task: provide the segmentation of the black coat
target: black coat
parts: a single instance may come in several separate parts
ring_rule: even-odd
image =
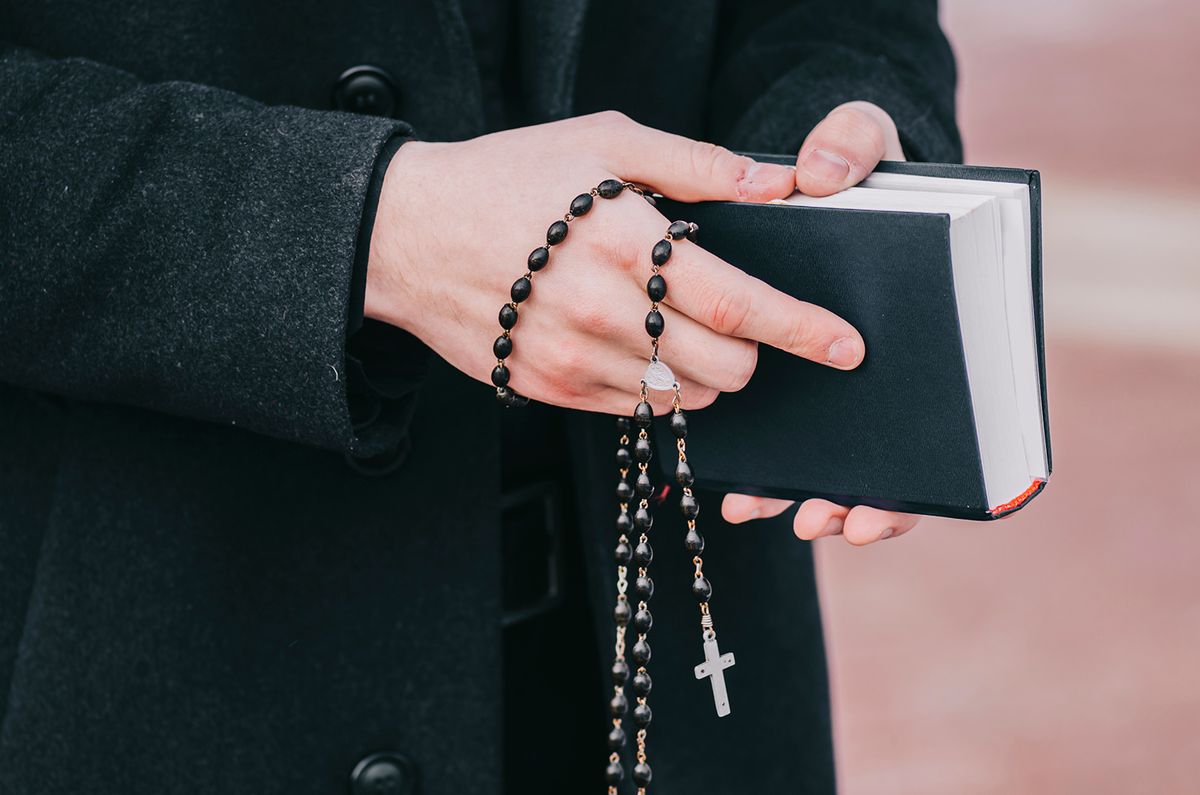
[[[355,256],[373,166],[384,142],[408,130],[401,121],[329,111],[336,78],[357,63],[381,66],[395,79],[394,115],[431,141],[468,138],[485,130],[485,97],[461,5],[453,0],[336,3],[223,0],[124,3],[0,1],[0,792],[10,795],[185,793],[343,793],[356,762],[375,750],[405,754],[425,795],[499,792],[501,757],[499,412],[490,391],[400,340],[376,403],[352,413],[347,383],[364,375],[345,349]],[[954,67],[932,3],[523,1],[512,3],[520,64],[503,97],[530,122],[615,107],[646,123],[750,151],[794,152],[821,115],[844,100],[871,99],[894,115],[909,157],[948,161],[960,156],[953,118]],[[706,686],[690,677],[700,653],[684,553],[660,541],[651,753],[663,794],[822,791],[832,782],[827,693],[810,554],[780,522],[734,529],[721,525],[715,495],[703,503],[723,644],[739,654],[730,678],[735,715],[717,722]],[[578,685],[602,693],[610,653],[612,421],[581,416],[571,420],[579,526],[602,655],[577,661]],[[660,538],[682,535],[664,519]],[[527,743],[554,739],[554,725]]]

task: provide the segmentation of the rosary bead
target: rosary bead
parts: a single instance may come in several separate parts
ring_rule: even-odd
[[[616,491],[618,502],[627,503],[631,501],[634,495],[632,486],[627,481],[621,480],[618,484]]]
[[[628,602],[624,600],[619,600],[614,607],[613,614],[615,623],[623,626],[629,623],[632,612]]]
[[[639,638],[632,648],[632,656],[635,662],[640,666],[646,665],[651,660],[652,652],[649,642],[644,638]]]
[[[614,695],[610,702],[610,714],[615,718],[620,718],[627,712],[628,706],[628,702],[626,697],[623,692],[619,692]]]
[[[691,486],[694,482],[694,475],[688,463],[682,460],[678,462],[675,472],[675,479],[680,486],[687,487]]]
[[[653,559],[653,547],[647,542],[639,542],[633,552],[634,558],[638,565],[644,567],[649,565]]]
[[[685,493],[680,500],[680,509],[685,519],[694,519],[698,516],[699,506],[697,501],[694,496]]]
[[[694,224],[689,224],[690,229],[686,236],[687,240],[693,243],[697,243],[699,227]]]
[[[608,199],[614,198],[620,194],[624,188],[624,184],[620,180],[614,179],[608,179],[601,182],[597,187],[598,194],[603,198]]]
[[[531,280],[527,277],[523,276],[515,281],[511,288],[511,296],[513,301],[520,304],[530,296],[532,288]]]
[[[618,515],[616,525],[618,533],[623,535],[630,533],[633,529],[633,521],[627,512],[623,512]]]
[[[573,216],[578,217],[585,215],[589,212],[593,205],[593,198],[590,193],[579,194],[570,204],[570,212]]]
[[[651,301],[658,302],[663,300],[667,292],[667,283],[663,276],[659,274],[655,274],[647,281],[647,294]]]
[[[632,776],[635,783],[640,787],[644,787],[650,783],[652,779],[652,772],[649,764],[643,762],[637,764],[634,768]]]
[[[681,439],[686,438],[688,429],[686,417],[683,411],[676,411],[671,415],[669,423],[671,431],[676,438]]]
[[[633,461],[632,454],[628,448],[624,446],[618,447],[617,456],[618,469],[626,469],[632,466]]]
[[[501,335],[495,341],[493,345],[493,352],[497,359],[505,359],[512,353],[512,341],[510,337],[506,335]]]
[[[708,602],[712,593],[712,588],[710,582],[702,576],[694,579],[692,586],[692,591],[695,598],[702,603]]]
[[[635,579],[634,588],[635,592],[641,600],[648,601],[652,598],[654,591],[654,584],[652,579],[648,576],[640,576]]]
[[[491,377],[492,383],[498,387],[504,387],[508,384],[510,377],[510,373],[507,367],[503,364],[499,364],[492,370]]]
[[[652,422],[654,414],[651,406],[647,401],[642,401],[636,405],[633,420],[640,428],[646,428],[650,426]]]
[[[648,193],[644,193],[643,197],[651,207],[656,207],[657,205],[656,199]]]
[[[629,677],[630,669],[627,663],[622,659],[617,659],[612,666],[612,677],[614,685],[619,686],[624,686]]]
[[[618,751],[626,745],[626,735],[624,731],[621,727],[617,726],[608,734],[607,743],[610,751]],[[612,764],[620,764],[618,763],[613,763],[609,766],[611,770]],[[609,783],[613,783],[610,778]]]
[[[653,494],[654,490],[654,486],[647,473],[639,473],[635,482],[635,491],[638,497],[647,498]]]
[[[652,615],[648,609],[639,609],[633,618],[633,625],[636,631],[640,634],[647,634],[650,630],[653,623],[653,619]]]
[[[496,394],[497,400],[503,405],[508,408],[513,408],[522,407],[528,404],[529,398],[525,397],[506,387],[499,387]]]
[[[518,316],[517,310],[509,304],[505,304],[500,310],[499,315],[499,322],[502,328],[509,330],[513,328],[517,322]]]
[[[636,460],[643,463],[648,462],[652,456],[652,447],[648,439],[638,438],[635,443],[633,453]]]
[[[619,542],[615,548],[614,553],[615,562],[619,565],[627,565],[631,562],[633,555],[633,548],[626,542]]]
[[[527,261],[528,268],[531,272],[535,272],[539,271],[548,264],[549,258],[549,249],[545,246],[534,249],[530,254]]]
[[[639,507],[635,512],[633,519],[633,524],[638,530],[647,531],[653,526],[653,515],[645,508]]]
[[[652,338],[658,338],[664,333],[665,321],[661,312],[655,309],[650,311],[645,318],[645,330]]]
[[[610,786],[615,787],[623,781],[624,775],[623,767],[619,761],[611,761],[606,769],[606,783]],[[621,732],[622,740],[622,745],[624,741],[624,733],[618,728],[610,735],[610,739],[616,732]]]
[[[633,683],[633,689],[638,696],[645,697],[650,694],[652,687],[652,681],[648,672],[641,670],[634,676]]]
[[[652,711],[648,704],[638,704],[634,707],[633,714],[634,724],[640,728],[645,728],[651,723],[652,717]]]
[[[668,235],[674,240],[684,239],[690,230],[690,226],[688,222],[684,221],[673,221],[668,228]]]
[[[548,228],[546,238],[547,244],[551,246],[559,244],[566,238],[568,231],[568,224],[564,221],[560,220],[555,222]]]
[[[653,248],[651,256],[652,262],[655,266],[662,266],[666,264],[670,258],[672,253],[672,245],[669,240],[663,239],[657,242]]]
[[[703,553],[705,546],[705,542],[703,536],[698,533],[694,528],[689,528],[685,538],[685,547],[688,552],[694,555],[699,555]]]
[[[617,429],[621,434],[626,435],[632,432],[632,420],[628,417],[617,417]]]

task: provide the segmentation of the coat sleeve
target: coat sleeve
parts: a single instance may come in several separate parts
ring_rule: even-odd
[[[363,213],[376,159],[412,130],[402,122],[333,112],[265,106],[226,91],[184,82],[143,83],[128,73],[83,59],[53,59],[0,43],[0,381],[73,398],[126,404],[245,428],[283,439],[369,456],[372,443],[350,418],[347,390],[347,321],[353,313],[352,279]]]
[[[866,0],[850,3],[839,0],[809,0],[786,2],[777,0],[725,1],[720,16],[721,43],[714,73],[711,126],[720,142],[741,151],[797,152],[808,132],[835,106],[851,100],[869,100],[886,110],[896,122],[906,155],[911,160],[961,162],[962,148],[955,121],[956,68],[950,46],[939,26],[936,0]]]

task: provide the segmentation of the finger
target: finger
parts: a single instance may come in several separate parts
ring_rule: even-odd
[[[587,410],[627,417],[632,416],[634,409],[640,400],[638,393],[634,390],[603,386],[597,386],[588,401]],[[681,407],[685,410],[701,409],[711,405],[720,394],[717,390],[689,382],[681,382]],[[673,410],[673,392],[653,391],[648,391],[647,400],[651,405],[655,416],[664,416]]]
[[[726,495],[723,500],[721,509],[723,518],[731,524],[738,524],[758,518],[769,518],[777,516],[794,504],[793,501],[759,497],[735,493]]]
[[[862,546],[902,534],[912,528],[919,520],[918,516],[885,511],[867,506],[855,506],[846,517],[843,533],[848,542],[857,546]]]
[[[722,147],[657,130],[637,123],[620,114],[605,114],[601,124],[602,145],[607,153],[608,166],[624,179],[646,185],[667,196],[686,202],[716,200],[761,202],[790,195],[795,190],[795,176],[793,167],[757,162],[746,156],[737,155]]]
[[[850,509],[822,499],[809,499],[801,504],[793,521],[793,529],[796,536],[801,539],[810,541],[820,537],[839,534],[843,529],[843,523]]]
[[[855,368],[865,356],[865,344],[856,329],[843,319],[825,309],[792,297],[726,263],[698,246],[679,242],[674,245],[671,257],[663,271],[669,285],[664,302],[720,334],[759,341],[815,362],[846,370]]]
[[[664,326],[671,329],[660,338],[659,358],[670,367],[674,375],[723,392],[737,392],[747,385],[756,369],[758,358],[758,345],[752,341],[718,334],[687,316],[666,306],[659,309],[664,318]],[[637,383],[646,368],[649,349],[646,336],[638,335],[631,351],[634,355],[632,363],[637,370],[633,383]],[[642,308],[637,308],[637,316],[632,319],[635,329],[643,324],[646,312]]]
[[[894,122],[883,110],[868,102],[851,102],[835,108],[809,134],[801,148],[797,160],[796,185],[803,193],[814,196],[830,195],[858,183],[871,172],[883,157],[903,159]]]

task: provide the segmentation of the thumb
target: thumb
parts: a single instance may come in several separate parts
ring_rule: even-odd
[[[606,114],[602,124],[610,125],[609,165],[613,173],[626,180],[643,184],[666,196],[685,202],[713,200],[762,202],[791,195],[795,188],[795,175],[793,167],[759,162],[719,146],[660,131],[637,123],[622,115]]]
[[[803,193],[813,196],[826,196],[855,185],[867,176],[883,158],[903,159],[896,127],[888,114],[877,106],[867,102],[850,102],[835,108],[809,134],[800,150],[797,161],[796,185]]]

